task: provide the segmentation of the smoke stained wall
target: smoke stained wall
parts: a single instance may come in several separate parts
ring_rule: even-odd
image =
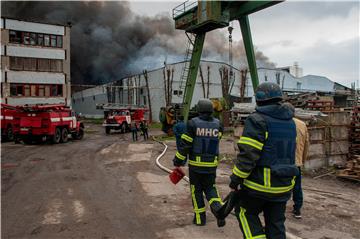
[[[145,69],[151,69],[163,66],[164,60],[168,63],[184,60],[185,48],[187,39],[183,31],[175,30],[174,23],[170,16],[171,8],[168,13],[151,17],[140,16],[133,13],[128,2],[95,2],[87,1],[81,2],[77,1],[61,2],[49,1],[19,2],[1,1],[1,16],[33,21],[62,24],[66,25],[71,22],[71,78],[73,84],[101,84],[120,79],[125,76],[141,72]],[[203,55],[203,59],[228,62],[228,41],[225,35],[219,31],[214,31],[207,34]],[[233,41],[233,52],[235,67],[245,66],[246,62],[245,52],[241,41]],[[259,65],[269,67],[275,66],[262,52],[257,51],[256,55]]]

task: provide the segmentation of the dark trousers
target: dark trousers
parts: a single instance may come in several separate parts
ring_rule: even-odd
[[[286,239],[285,228],[284,223],[286,218],[285,217],[286,202],[280,202],[268,201],[263,199],[252,197],[245,193],[241,194],[241,201],[240,205],[235,208],[235,212],[242,232],[244,236],[244,239],[252,238],[256,237],[258,239]],[[259,216],[260,212],[263,212],[265,224],[265,229],[262,225]]]
[[[134,131],[134,129],[130,130],[132,131],[132,137],[133,141],[137,141],[138,139],[137,132],[136,128]]]
[[[216,174],[212,173],[211,174],[197,173],[189,169],[189,174],[191,194],[193,207],[194,211],[194,224],[200,225],[204,225],[206,222],[206,212],[204,200],[204,193],[206,197],[212,210],[216,210],[220,208],[222,204],[222,201],[217,190],[215,182]]]
[[[295,182],[295,184],[293,190],[293,197],[292,197],[294,204],[293,208],[295,209],[293,210],[300,210],[303,204],[303,195],[301,183],[301,169],[299,166],[299,170],[300,174],[296,177]]]
[[[143,129],[142,132],[143,132],[144,140],[147,140],[148,138],[148,129]]]

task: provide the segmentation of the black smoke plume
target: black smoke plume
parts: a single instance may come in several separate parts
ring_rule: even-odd
[[[132,12],[128,2],[95,2],[87,1],[83,2],[77,1],[62,2],[48,1],[36,1],[32,2],[26,1],[19,2],[1,1],[1,16],[33,21],[41,21],[66,25],[71,23],[71,78],[73,84],[100,84],[120,79],[128,75],[138,73],[145,69],[150,69],[163,66],[163,62],[171,63],[184,60],[185,48],[187,39],[183,31],[175,30],[174,23],[170,16],[165,14],[152,17],[146,17],[137,15]],[[210,60],[228,61],[228,41],[224,34],[215,31],[207,35],[203,54],[203,58]],[[242,64],[246,63],[244,50],[241,42],[234,42],[234,59],[235,67],[240,67],[237,61]],[[256,55],[262,66],[275,66],[261,52],[257,51]]]

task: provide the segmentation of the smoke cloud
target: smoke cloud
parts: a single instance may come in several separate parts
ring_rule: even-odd
[[[132,12],[127,2],[93,2],[89,1],[81,2],[76,1],[64,2],[47,1],[29,2],[15,2],[1,1],[2,16],[28,20],[41,21],[66,25],[72,23],[71,34],[71,74],[73,84],[100,84],[120,79],[128,75],[139,73],[146,69],[151,69],[163,66],[164,61],[171,63],[184,60],[187,39],[183,31],[175,30],[174,23],[169,15],[158,15],[154,17],[138,16]],[[202,59],[228,62],[228,40],[224,34],[219,31],[213,31],[207,35]],[[241,42],[233,42],[233,60],[235,67],[245,67],[246,61],[245,52]],[[256,56],[259,66],[272,67],[276,66],[261,52],[256,50]]]

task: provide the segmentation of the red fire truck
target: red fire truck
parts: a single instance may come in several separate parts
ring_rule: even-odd
[[[14,126],[14,132],[15,140],[21,140],[27,143],[37,140],[51,140],[52,143],[64,143],[68,141],[68,136],[70,133],[73,139],[82,139],[84,134],[84,127],[83,123],[78,121],[73,110],[63,105],[59,104],[60,105],[43,105],[21,106],[17,106],[17,111],[14,117],[18,118],[17,122]]]
[[[148,108],[132,106],[124,106],[113,104],[103,105],[104,113],[104,121],[103,125],[105,128],[105,133],[109,135],[111,130],[121,130],[121,134],[129,131],[131,122],[135,122],[139,125],[140,122],[145,120],[148,124],[149,112]]]
[[[1,121],[1,137],[2,141],[9,140],[7,141],[12,141],[14,137],[14,124],[16,119],[14,116],[16,112],[16,108],[12,106],[5,104],[1,104],[1,113],[0,117]]]

